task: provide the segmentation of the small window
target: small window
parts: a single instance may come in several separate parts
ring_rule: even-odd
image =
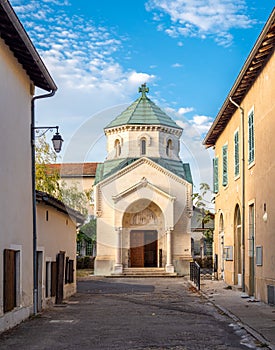
[[[261,246],[256,246],[256,265],[258,266],[262,266],[263,263],[262,259],[263,261],[263,247]]]
[[[233,261],[233,246],[228,246],[224,247],[224,259],[227,261]]]
[[[237,130],[234,135],[234,160],[235,166],[234,173],[235,177],[239,176],[240,171],[239,156],[239,133]]]
[[[172,153],[172,141],[170,138],[167,142],[166,149],[166,155],[170,157]]]
[[[254,160],[255,156],[255,152],[254,135],[254,111],[252,110],[249,115],[248,118],[248,161],[250,165]]]
[[[141,155],[145,155],[146,153],[146,139],[142,138],[144,139],[141,139]]]
[[[226,145],[225,144],[222,148],[222,157],[223,161],[222,166],[223,171],[222,176],[222,182],[223,186],[227,186],[228,182],[228,146]]]
[[[86,256],[92,256],[93,248],[92,242],[86,242]]]
[[[119,157],[121,154],[121,145],[119,140],[117,139],[115,142],[115,153],[116,157]]]

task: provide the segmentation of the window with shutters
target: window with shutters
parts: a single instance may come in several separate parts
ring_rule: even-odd
[[[240,169],[239,154],[239,131],[236,131],[234,135],[234,168],[234,173],[235,177],[238,177],[240,173]]]
[[[218,173],[218,157],[217,157],[213,159],[213,187],[214,193],[218,193],[219,191]]]
[[[222,182],[223,186],[227,186],[228,182],[228,145],[224,145],[222,148]]]
[[[252,109],[248,116],[248,163],[250,164],[254,162],[255,157],[255,153],[254,134],[254,110]]]

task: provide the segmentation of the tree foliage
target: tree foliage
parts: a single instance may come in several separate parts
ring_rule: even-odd
[[[95,244],[96,240],[96,219],[91,219],[89,222],[80,227],[77,239],[80,241],[84,238],[90,238],[92,243]]]
[[[36,154],[35,164],[36,178],[36,189],[47,193],[57,198],[61,197],[60,196],[60,188],[59,183],[60,177],[59,172],[55,170],[49,171],[47,168],[47,164],[52,164],[56,162],[57,158],[56,153],[52,150],[50,146],[46,141],[45,134],[37,139],[35,148]]]
[[[47,165],[56,163],[57,157],[56,153],[51,148],[49,144],[48,144],[44,135],[38,138],[36,144],[36,162],[35,166],[36,170],[36,189],[47,193],[62,201],[63,203],[69,207],[79,211],[85,216],[87,215],[88,195],[89,191],[85,192],[79,191],[77,184],[75,184],[69,187],[65,181],[61,181],[59,171],[55,169],[47,167],[49,166]]]
[[[207,198],[212,196],[213,192],[211,191],[210,186],[206,183],[201,183],[200,186],[200,192],[198,193],[193,193],[192,198],[196,207],[200,210],[200,214],[198,217],[198,221],[202,222],[203,224],[207,224],[213,220],[213,214],[209,208],[209,204],[213,205],[214,201],[213,197],[210,203]],[[203,234],[207,242],[212,243],[213,241],[213,228],[210,227],[206,228]]]

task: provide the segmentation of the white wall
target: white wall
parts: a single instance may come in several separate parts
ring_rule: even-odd
[[[0,118],[1,122],[0,141],[0,221],[1,225],[0,240],[0,331],[13,325],[28,316],[32,302],[32,210],[31,167],[31,155],[30,138],[31,108],[30,80],[21,66],[5,44],[0,38],[0,75],[1,79],[0,90]],[[17,249],[21,248],[20,257],[20,304],[15,312],[10,312],[3,314],[3,250],[12,248]]]

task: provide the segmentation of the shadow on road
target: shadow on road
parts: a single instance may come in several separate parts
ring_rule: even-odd
[[[152,285],[134,284],[124,283],[120,283],[116,281],[99,281],[92,280],[88,281],[78,281],[77,286],[77,293],[108,294],[115,294],[136,293],[152,293],[156,288]]]

